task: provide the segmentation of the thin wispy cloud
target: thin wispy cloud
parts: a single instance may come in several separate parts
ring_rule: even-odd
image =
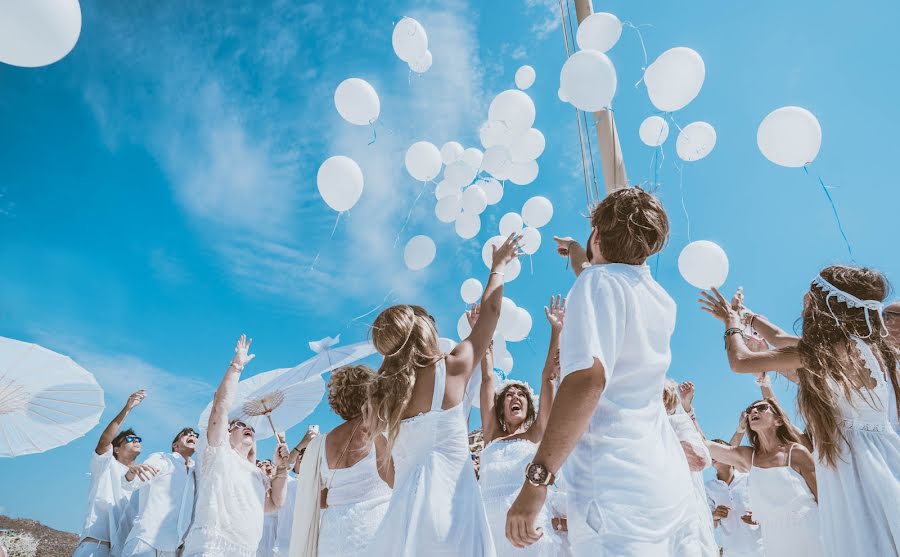
[[[558,0],[524,0],[525,7],[537,14],[537,20],[532,26],[531,32],[541,39],[545,38],[559,28],[561,24],[560,13],[560,5]]]

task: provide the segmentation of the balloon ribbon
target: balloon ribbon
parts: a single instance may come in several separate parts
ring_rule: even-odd
[[[817,179],[823,191],[824,192],[831,207],[840,233],[846,245],[851,261],[854,261],[851,245],[845,232],[835,203],[830,193],[821,176],[817,176]],[[809,176],[808,168],[804,165],[803,169],[807,176]]]

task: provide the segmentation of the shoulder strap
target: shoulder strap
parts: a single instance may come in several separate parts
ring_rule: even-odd
[[[431,411],[436,411],[441,410],[444,394],[446,379],[445,359],[443,358],[435,364],[433,397],[431,407]]]
[[[791,467],[791,457],[792,451],[795,445],[795,444],[792,443],[789,448],[788,450],[787,461],[787,467]]]
[[[755,449],[754,449],[751,454],[751,469],[752,469],[754,465],[755,455]]]

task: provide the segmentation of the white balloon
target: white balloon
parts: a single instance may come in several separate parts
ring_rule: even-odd
[[[516,304],[509,298],[503,296],[501,303],[501,309],[496,330],[500,332],[505,338],[512,329],[518,316]]]
[[[499,331],[495,331],[492,340],[494,344],[494,354],[499,357],[503,355],[508,354],[508,349],[505,337]]]
[[[537,129],[531,128],[513,139],[510,143],[509,148],[511,156],[513,162],[525,162],[537,159],[543,152],[545,148],[545,136]]]
[[[462,199],[462,207],[465,212],[479,215],[484,211],[487,206],[487,198],[483,189],[477,185],[471,185],[463,192]]]
[[[513,165],[510,152],[506,146],[500,145],[495,145],[485,150],[481,168],[486,172],[499,179],[506,179]]]
[[[420,74],[424,74],[431,68],[433,61],[433,57],[431,51],[427,51],[421,56],[408,64],[411,71]]]
[[[521,269],[521,263],[519,259],[514,259],[508,263],[504,271],[504,283],[508,283],[513,281],[520,275]]]
[[[485,192],[488,205],[495,205],[502,199],[504,191],[502,186],[496,179],[490,178],[484,178],[476,182]]]
[[[522,209],[522,218],[524,223],[531,227],[538,228],[542,227],[549,223],[553,215],[553,206],[548,198],[541,196],[535,196],[526,201]]]
[[[460,317],[457,323],[457,333],[460,340],[464,340],[470,335],[472,330],[469,324],[468,319],[466,313],[463,313]]]
[[[716,143],[716,133],[714,128],[709,124],[705,122],[694,122],[684,127],[679,134],[676,143],[676,151],[678,155],[682,160],[690,162],[696,161],[705,158],[713,149]]]
[[[499,226],[499,232],[504,241],[513,233],[520,234],[523,229],[523,219],[519,214],[512,212],[508,212],[500,219]]]
[[[336,211],[341,212],[347,211],[355,205],[359,199],[363,190],[364,178],[361,170],[355,161],[345,156],[333,156],[322,163],[317,174],[317,184],[319,192],[327,204]]]
[[[684,248],[679,256],[678,263],[679,270],[685,280],[693,286],[701,289],[718,288],[722,286],[727,278],[729,270],[729,262],[726,254],[721,247],[711,241],[701,240],[690,243]]]
[[[527,65],[523,65],[516,71],[515,78],[515,85],[521,90],[526,90],[532,86],[536,77],[536,73],[533,67]]]
[[[568,102],[568,98],[562,88],[560,88],[562,87],[558,88],[558,98],[563,102]]]
[[[408,17],[404,17],[395,25],[392,36],[392,45],[395,52],[400,59],[408,63],[423,57],[428,50],[428,39],[425,30],[417,20]]]
[[[585,50],[574,53],[564,64],[560,74],[560,84],[563,94],[568,102],[580,110],[591,112],[599,111],[610,107],[617,88],[617,78],[615,68],[610,59],[603,53],[593,50]]]
[[[503,122],[513,132],[522,132],[532,127],[535,120],[535,107],[531,98],[524,92],[514,89],[509,89],[498,94],[491,102],[488,113],[489,120]]]
[[[82,18],[79,2],[75,0],[0,0],[0,62],[21,67],[41,67],[57,62],[67,55],[74,47],[80,37]]]
[[[533,160],[524,162],[513,163],[509,169],[508,178],[511,182],[517,185],[526,185],[531,183],[537,178],[539,171],[539,166],[537,162]]]
[[[772,162],[781,166],[795,168],[803,167],[815,160],[821,146],[822,136],[821,127],[816,117],[809,111],[803,108],[795,106],[788,106],[777,109],[765,117],[758,128],[757,141],[760,150],[765,157]]]
[[[459,160],[464,150],[463,146],[459,143],[455,141],[448,141],[440,149],[441,158],[444,165],[449,165]]]
[[[376,121],[380,112],[380,100],[374,88],[365,80],[358,78],[350,78],[341,82],[335,91],[334,102],[337,110],[343,119],[354,125],[368,125]]]
[[[446,181],[451,183],[460,187],[468,186],[475,178],[477,174],[477,167],[472,167],[464,160],[459,160],[447,166],[444,172],[444,177]]]
[[[622,33],[622,23],[616,16],[610,13],[601,12],[590,15],[579,24],[576,35],[576,43],[581,50],[594,50],[605,53],[617,43]]]
[[[410,239],[407,243],[404,250],[404,260],[408,269],[416,271],[426,268],[434,260],[436,253],[436,247],[434,242],[430,237],[423,235],[419,235]]]
[[[438,175],[442,167],[440,151],[431,142],[421,141],[410,146],[406,153],[405,160],[405,165],[407,170],[411,176],[420,181],[426,181],[431,180]]]
[[[684,47],[677,47],[666,51],[657,58],[645,71],[644,80],[651,101],[656,108],[665,112],[671,112],[679,110],[687,105],[700,93],[705,77],[705,67],[702,57],[694,50]]]
[[[435,197],[439,200],[445,197],[452,195],[460,196],[462,193],[462,187],[447,180],[443,180],[436,185],[435,193]]]
[[[488,269],[492,269],[493,257],[493,248],[496,247],[498,248],[505,242],[506,238],[498,235],[491,238],[487,241],[485,243],[482,250],[482,259],[485,265]]]
[[[525,254],[532,255],[537,252],[541,244],[542,238],[540,232],[537,228],[529,227],[525,227],[522,232],[522,238],[520,241],[522,250]]]
[[[472,304],[477,302],[482,296],[484,288],[481,282],[473,278],[469,278],[462,283],[460,291],[463,301],[467,304]]]
[[[663,144],[667,139],[669,132],[669,127],[665,119],[658,116],[650,116],[641,123],[639,130],[639,135],[641,140],[644,144],[652,147],[656,147]]]
[[[512,355],[507,352],[497,359],[496,363],[496,367],[508,375],[513,369],[514,365],[514,361]]]
[[[435,205],[435,213],[437,217],[441,222],[448,223],[456,221],[462,211],[461,195],[450,195],[440,198]]]
[[[483,159],[483,155],[482,151],[474,147],[466,148],[461,157],[469,166],[475,169],[476,173],[481,168]]]
[[[482,124],[479,130],[479,138],[482,145],[485,149],[499,145],[507,145],[511,143],[513,136],[512,132],[507,124],[503,122],[488,120]]]
[[[509,334],[505,339],[511,342],[519,342],[525,340],[532,329],[533,321],[528,311],[521,307],[517,307],[515,311],[516,314],[514,323]]]
[[[481,224],[479,215],[470,213],[463,211],[457,218],[455,224],[455,232],[463,239],[470,239],[476,236],[480,230]]]

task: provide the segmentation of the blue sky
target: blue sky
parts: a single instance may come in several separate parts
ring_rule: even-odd
[[[347,322],[389,299],[428,306],[445,336],[453,336],[463,306],[458,287],[468,276],[485,279],[479,251],[502,215],[537,194],[551,198],[556,210],[533,264],[506,291],[535,318],[530,342],[511,345],[517,377],[537,381],[549,333],[540,309],[551,294],[567,291],[572,279],[548,238],[553,233],[586,237],[585,204],[573,111],[557,99],[558,75],[565,56],[556,0],[334,2],[286,1],[239,3],[84,3],[82,37],[73,52],[59,63],[35,70],[0,65],[0,334],[67,353],[95,374],[108,395],[102,424],[84,438],[47,453],[0,461],[0,513],[37,519],[57,528],[78,531],[86,494],[88,458],[99,432],[131,391],[144,386],[149,396],[128,421],[144,436],[145,453],[165,449],[177,428],[194,423],[228,363],[235,338],[244,331],[255,339],[251,373],[292,365],[312,355],[306,342],[340,332],[345,342],[365,339],[368,319]],[[701,119],[716,127],[719,142],[710,157],[684,167],[683,186],[693,239],[716,240],[731,257],[728,292],[743,284],[750,306],[788,327],[798,318],[802,294],[820,266],[848,260],[829,207],[814,178],[767,162],[756,148],[756,127],[768,112],[783,105],[804,105],[819,117],[825,139],[812,173],[830,184],[859,263],[878,267],[898,282],[900,267],[888,228],[900,200],[893,170],[897,109],[893,28],[900,6],[886,0],[854,6],[799,0],[792,2],[725,3],[709,0],[681,3],[615,0],[596,5],[642,27],[650,59],[672,46],[691,46],[704,57],[708,75],[700,97],[674,117],[681,125]],[[433,218],[433,197],[422,196],[405,235],[430,234],[438,244],[437,260],[425,272],[409,273],[392,241],[420,185],[407,175],[402,165],[404,150],[417,140],[478,146],[476,131],[494,94],[513,86],[514,71],[525,62],[538,71],[530,91],[547,144],[538,179],[528,187],[508,186],[500,206],[488,208],[478,239],[465,242]],[[659,259],[658,278],[680,305],[671,376],[698,384],[696,408],[707,435],[728,436],[740,409],[758,393],[751,379],[729,373],[722,349],[720,325],[696,309],[696,292],[677,275],[676,258],[688,239],[671,134],[657,190],[673,220],[672,242]],[[653,151],[638,141],[638,124],[654,111],[639,81],[644,58],[635,33],[627,28],[611,53],[620,83],[614,106],[631,182],[649,180]],[[316,192],[315,173],[322,160],[338,153],[356,158],[367,179],[362,199],[328,240],[335,218]],[[333,109],[333,89],[352,75],[371,81],[383,101],[377,142],[370,146],[371,130],[346,125]],[[392,24],[404,14],[420,20],[428,32],[435,65],[423,77],[412,77],[390,48]],[[331,428],[337,421],[323,404],[308,422]],[[793,408],[793,392],[781,381],[777,390]]]

